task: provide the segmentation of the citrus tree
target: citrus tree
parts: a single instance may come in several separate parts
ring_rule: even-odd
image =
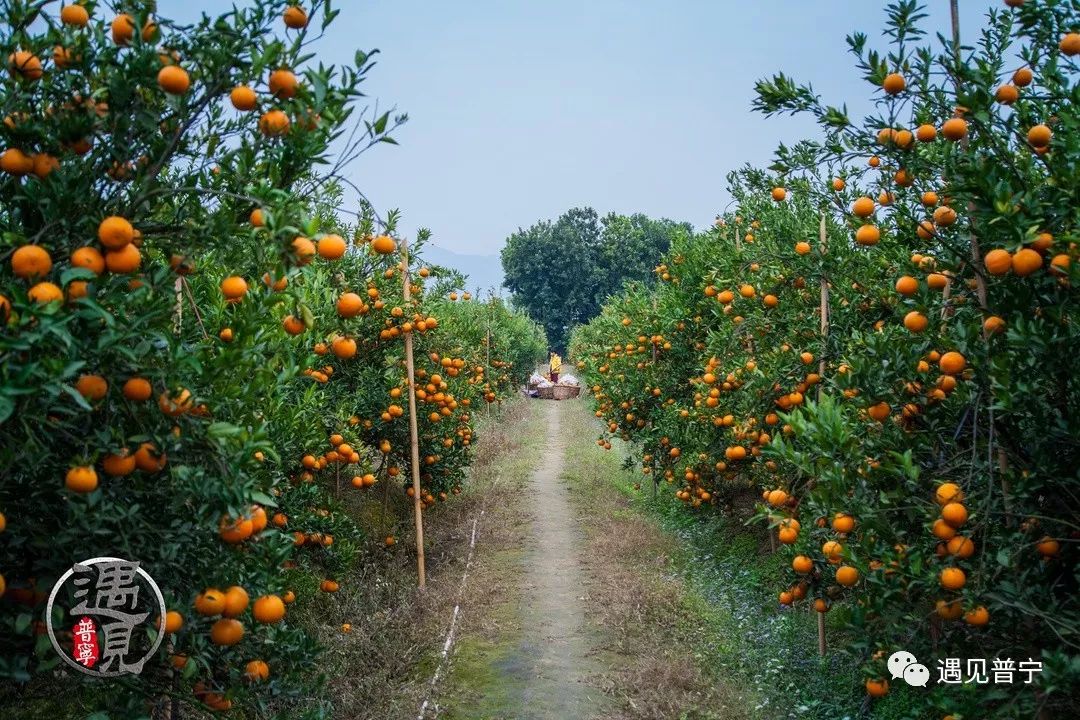
[[[889,52],[871,51],[863,33],[847,39],[864,78],[877,89],[874,114],[858,122],[783,74],[757,84],[760,111],[810,113],[822,128],[823,140],[781,147],[769,172],[746,170],[731,179],[738,209],[720,218],[712,231],[677,243],[656,271],[663,282],[653,294],[630,289],[576,336],[573,348],[611,432],[640,441],[644,471],[676,485],[675,495],[690,507],[728,506],[740,488],[756,487],[762,494],[758,512],[790,559],[790,578],[777,591],[781,605],[808,604],[820,614],[838,609],[838,628],[883,716],[1025,716],[1067,707],[1075,690],[1075,579],[1076,502],[1069,487],[1076,475],[1077,424],[1076,345],[1074,133],[1078,15],[1068,2],[1014,2],[990,15],[976,45],[927,45],[917,4],[900,1],[888,9]],[[933,658],[1000,658],[1042,662],[1041,673],[1030,687],[933,683],[927,691],[890,687],[885,660],[896,649],[908,650],[938,673]]]
[[[369,147],[388,141],[404,117],[356,111],[372,54],[358,51],[351,66],[331,67],[317,61],[313,43],[339,13],[327,3],[264,2],[181,26],[155,13],[151,2],[60,4],[43,1],[2,3],[5,58],[0,258],[0,628],[0,677],[55,697],[58,659],[44,633],[44,599],[50,587],[72,563],[99,555],[138,560],[161,585],[169,611],[147,631],[168,636],[142,674],[114,682],[64,683],[73,704],[126,718],[196,706],[216,711],[238,706],[257,716],[320,714],[317,643],[286,616],[298,592],[322,590],[328,603],[358,558],[366,534],[339,504],[340,494],[409,475],[403,337],[413,335],[423,356],[420,431],[427,506],[461,485],[476,406],[511,392],[543,340],[537,329],[495,303],[461,310],[421,287],[430,270],[400,253],[393,215],[380,220],[367,206],[345,222],[339,216],[341,170]],[[411,302],[402,299],[406,272],[416,287]],[[484,326],[491,354],[472,341]],[[454,333],[439,327],[444,309]]]

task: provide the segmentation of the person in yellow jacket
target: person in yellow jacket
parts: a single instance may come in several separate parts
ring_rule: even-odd
[[[550,366],[550,378],[553,383],[557,383],[560,371],[561,371],[561,357],[556,353],[552,353],[550,357],[549,368]]]

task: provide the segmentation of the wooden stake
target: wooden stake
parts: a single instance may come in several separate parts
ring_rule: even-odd
[[[175,281],[174,285],[176,304],[174,316],[174,334],[178,336],[182,333],[183,295],[182,276],[178,276]]]
[[[821,345],[819,356],[819,373],[818,402],[822,399],[825,387],[824,380],[829,329],[829,296],[828,279],[826,273],[822,270],[820,281],[820,323]],[[818,631],[818,653],[823,658],[826,654],[825,614],[819,612],[817,621]],[[819,248],[822,258],[826,255],[827,245],[827,230],[825,213],[822,212],[819,225]]]
[[[418,436],[417,410],[415,390],[415,375],[412,333],[405,333],[405,349],[408,386],[409,422],[411,445],[411,474],[412,474],[418,579],[418,585],[421,590],[425,589],[426,582],[425,571],[424,544]],[[409,275],[408,249],[406,239],[402,238],[403,293],[406,309],[411,305],[411,291]]]
[[[829,296],[828,279],[823,270],[820,280],[820,322],[821,348],[819,354],[819,374],[820,378],[818,390],[818,400],[821,400],[825,387],[824,378],[826,365],[827,343],[829,331]],[[819,228],[820,252],[824,259],[826,252],[827,240],[826,217],[822,211]]]

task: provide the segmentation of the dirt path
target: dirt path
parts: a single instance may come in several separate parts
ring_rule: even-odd
[[[531,720],[607,718],[607,698],[592,684],[604,669],[596,657],[598,643],[595,629],[586,624],[587,576],[583,566],[584,536],[576,519],[564,473],[568,444],[577,441],[564,433],[566,403],[546,402],[532,405],[535,429],[544,441],[528,475],[512,487],[504,487],[501,492],[522,502],[502,506],[486,518],[487,534],[479,543],[484,546],[465,608],[465,625],[451,661],[450,675],[439,705],[439,717],[457,720]]]
[[[587,678],[598,670],[586,625],[584,575],[581,558],[584,540],[572,511],[567,484],[563,478],[567,440],[562,428],[563,403],[545,403],[544,412],[550,440],[545,460],[530,478],[531,530],[524,561],[526,571],[521,610],[526,621],[518,658],[529,676],[524,690],[522,718],[584,718],[594,716],[601,707],[598,691],[586,685]]]
[[[675,561],[679,538],[665,533],[633,507],[626,492],[634,481],[622,467],[621,452],[606,452],[593,441],[600,428],[584,401],[531,401],[526,424],[503,428],[515,438],[514,451],[498,464],[507,470],[484,493],[489,502],[476,546],[476,557],[461,604],[462,619],[444,680],[437,689],[429,718],[448,720],[650,720],[681,717],[690,720],[742,720],[754,703],[753,696],[723,677],[722,668],[711,660],[710,648],[727,643],[711,626],[717,611],[682,582]]]

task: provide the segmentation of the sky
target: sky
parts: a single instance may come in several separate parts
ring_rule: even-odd
[[[809,117],[767,119],[751,111],[754,81],[781,71],[811,85],[827,101],[857,110],[875,89],[858,77],[844,39],[855,29],[869,34],[871,46],[883,49],[884,3],[859,0],[528,0],[336,0],[342,12],[316,48],[321,62],[350,63],[356,48],[381,50],[366,87],[369,101],[409,114],[409,122],[395,135],[401,146],[381,145],[362,157],[347,173],[381,211],[398,207],[403,213],[403,233],[411,236],[419,226],[432,229],[436,245],[460,253],[496,255],[510,233],[578,206],[686,221],[703,228],[726,205],[725,174],[746,164],[767,166],[778,143],[818,136]],[[974,40],[989,6],[1001,7],[1001,0],[960,0],[962,38]],[[158,0],[160,13],[178,19],[221,8],[221,0]],[[948,0],[928,0],[928,29],[949,33]]]

